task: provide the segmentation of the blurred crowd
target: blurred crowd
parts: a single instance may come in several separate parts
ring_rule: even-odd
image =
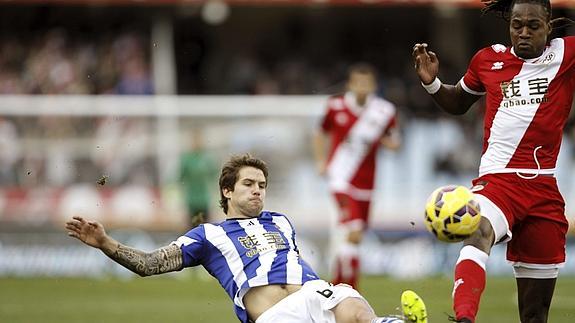
[[[51,116],[29,117],[0,117],[0,183],[5,187],[31,187],[44,186],[61,187],[74,183],[94,183],[104,176],[108,178],[107,183],[113,185],[137,183],[147,185],[157,184],[157,173],[155,159],[155,149],[153,145],[153,124],[150,118],[94,117],[55,117]]]
[[[113,183],[123,183],[141,178],[155,179],[154,164],[149,156],[151,148],[147,144],[150,130],[146,120],[128,120],[120,118],[78,118],[47,116],[33,117],[0,116],[0,182],[5,186],[64,186],[72,182],[93,181],[104,174],[113,174]],[[150,69],[149,38],[142,32],[125,32],[117,34],[100,35],[95,38],[86,39],[68,34],[65,29],[56,28],[35,34],[31,37],[0,36],[0,95],[89,95],[100,94],[123,95],[150,95],[155,93]],[[144,169],[151,171],[149,176],[137,176]],[[62,144],[56,145],[49,144],[57,141]]]
[[[0,94],[37,94],[41,95],[64,94],[153,94],[154,90],[150,73],[148,48],[149,40],[139,33],[125,33],[117,35],[101,35],[96,39],[84,39],[80,37],[72,37],[63,29],[52,29],[29,38],[3,35],[0,39]]]

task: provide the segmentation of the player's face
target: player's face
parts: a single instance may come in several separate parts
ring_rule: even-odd
[[[551,27],[546,10],[543,6],[537,4],[525,3],[521,3],[513,6],[510,19],[510,34],[512,45],[517,56],[527,59],[539,57],[543,52],[547,42],[547,38],[551,31]]]
[[[234,190],[230,191],[225,188],[223,192],[225,197],[228,198],[228,217],[257,217],[263,209],[263,204],[265,197],[267,184],[263,172],[259,169],[252,167],[243,167],[238,174],[238,179],[234,186]]]
[[[377,84],[374,75],[367,73],[359,73],[355,72],[350,75],[348,83],[348,90],[354,93],[359,97],[364,97],[375,92]]]

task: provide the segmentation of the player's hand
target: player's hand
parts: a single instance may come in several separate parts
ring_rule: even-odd
[[[439,68],[439,62],[435,53],[427,50],[428,45],[425,43],[418,43],[414,45],[413,50],[414,67],[420,79],[423,84],[428,84],[432,83],[438,74]]]
[[[65,228],[68,230],[68,235],[78,239],[88,245],[97,248],[101,248],[104,244],[107,238],[104,228],[101,224],[95,221],[88,221],[83,218],[79,216],[74,216],[70,221],[66,222]]]

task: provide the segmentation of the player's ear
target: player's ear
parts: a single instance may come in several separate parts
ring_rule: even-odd
[[[234,190],[231,190],[227,188],[223,188],[222,191],[223,196],[229,199],[229,197],[230,199],[233,191]]]

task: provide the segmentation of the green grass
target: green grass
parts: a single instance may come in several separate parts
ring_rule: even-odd
[[[16,323],[23,322],[96,322],[115,323],[136,322],[140,323],[151,322],[237,322],[230,302],[223,291],[215,281],[185,275],[183,279],[158,277],[150,278],[136,278],[127,280],[107,279],[54,279],[42,278],[28,279],[6,278],[0,279],[0,322]],[[414,289],[423,297],[428,305],[431,323],[447,322],[445,313],[451,312],[451,281],[446,278],[437,278],[414,281],[398,281],[382,277],[365,277],[362,281],[362,292],[378,313],[395,313],[401,291],[405,289]],[[506,278],[490,278],[482,300],[478,323],[519,323],[516,307],[515,281],[511,276]],[[575,278],[560,278],[557,285],[549,322],[554,323],[575,322]]]

